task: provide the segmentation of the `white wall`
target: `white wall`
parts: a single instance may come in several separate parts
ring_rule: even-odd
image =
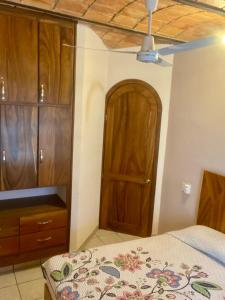
[[[75,98],[75,116],[74,139],[73,170],[72,195],[71,228],[70,249],[76,249],[82,244],[98,225],[99,215],[100,184],[101,178],[102,142],[103,131],[105,95],[107,91],[107,87],[108,53],[103,52],[86,50],[77,48],[76,71]],[[78,24],[77,41],[77,45],[85,47],[98,48],[104,48],[103,44],[96,34],[87,27]]]
[[[128,55],[96,51],[86,50],[77,48],[76,82],[75,89],[76,89],[74,151],[73,174],[72,202],[71,225],[71,238],[70,249],[77,249],[88,237],[98,225],[99,215],[101,175],[101,167],[105,100],[105,96],[108,91],[113,85],[122,80],[130,78],[144,80],[153,86],[161,98],[163,111],[162,116],[161,132],[158,167],[153,228],[153,233],[157,233],[160,205],[162,178],[163,171],[167,129],[172,67],[167,68],[154,65],[137,62],[134,55]],[[105,48],[102,42],[96,34],[87,27],[78,24],[77,45],[92,48]]]
[[[164,177],[163,181],[162,204],[160,219],[160,232],[182,228],[191,225],[195,224],[199,200],[203,171],[204,169],[224,175],[225,175],[225,140],[224,136],[225,120],[225,89],[224,85],[225,71],[225,46],[216,46],[175,55],[172,89],[167,146]],[[192,183],[192,192],[190,196],[184,196],[181,191],[181,185],[183,181]]]

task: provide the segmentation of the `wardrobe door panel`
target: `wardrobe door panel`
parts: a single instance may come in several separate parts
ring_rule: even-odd
[[[1,158],[1,174],[2,190],[18,189],[23,188],[31,188],[36,186],[37,182],[37,108],[32,106],[10,105],[1,105],[1,151],[2,149]]]
[[[39,27],[39,81],[40,85],[39,90],[39,103],[69,104],[72,102],[73,92],[73,76],[74,54],[74,27],[70,24],[69,26],[59,23],[41,20]]]
[[[41,106],[39,113],[39,186],[63,185],[68,183],[70,177],[71,153],[71,112],[70,108],[65,107],[61,108],[57,107],[47,107]]]
[[[37,102],[38,84],[38,48],[37,37],[38,39],[37,31],[38,27],[36,19],[31,17],[13,16],[13,15],[8,17],[7,35],[8,36],[7,47],[7,76],[6,80],[7,86],[7,93],[8,91],[7,100],[9,102],[32,103]]]
[[[0,101],[2,102],[6,100],[7,98],[7,88],[6,84],[7,84],[6,80],[7,74],[7,35],[8,21],[8,17],[5,15],[0,14],[0,59]]]

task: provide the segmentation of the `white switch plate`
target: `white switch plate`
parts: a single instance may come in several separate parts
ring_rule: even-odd
[[[189,195],[191,194],[192,186],[190,183],[187,183],[183,182],[182,185],[182,190],[184,194]]]

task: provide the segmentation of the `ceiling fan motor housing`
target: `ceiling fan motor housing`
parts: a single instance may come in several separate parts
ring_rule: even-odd
[[[159,56],[157,52],[155,51],[149,51],[145,52],[143,51],[139,51],[137,54],[137,60],[141,62],[150,63],[157,63],[159,59]]]

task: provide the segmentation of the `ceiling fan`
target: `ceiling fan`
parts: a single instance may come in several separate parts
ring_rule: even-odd
[[[172,65],[160,57],[174,54],[179,52],[183,52],[205,47],[215,44],[221,43],[223,38],[225,44],[225,36],[221,37],[217,36],[212,36],[200,39],[193,41],[170,46],[158,49],[155,49],[154,37],[152,34],[152,16],[153,12],[157,10],[158,0],[145,0],[145,4],[148,15],[148,33],[144,37],[142,45],[139,51],[128,51],[109,49],[97,49],[75,46],[77,48],[83,48],[87,50],[104,51],[108,51],[117,53],[134,54],[137,56],[137,60],[141,62],[148,63],[152,63],[163,66],[170,66]],[[65,46],[69,46],[71,45],[63,44]]]
[[[157,9],[158,0],[145,0],[145,4],[148,15],[148,34],[144,37],[142,45],[140,51],[136,52],[132,51],[118,51],[122,53],[133,54],[137,54],[137,60],[141,62],[158,64],[164,66],[170,66],[171,64],[162,59],[160,56],[164,56],[177,53],[178,52],[182,52],[191,50],[208,46],[219,42],[219,38],[216,36],[212,36],[190,42],[183,43],[166,47],[159,49],[155,49],[154,38],[152,34],[152,16],[153,12]]]

